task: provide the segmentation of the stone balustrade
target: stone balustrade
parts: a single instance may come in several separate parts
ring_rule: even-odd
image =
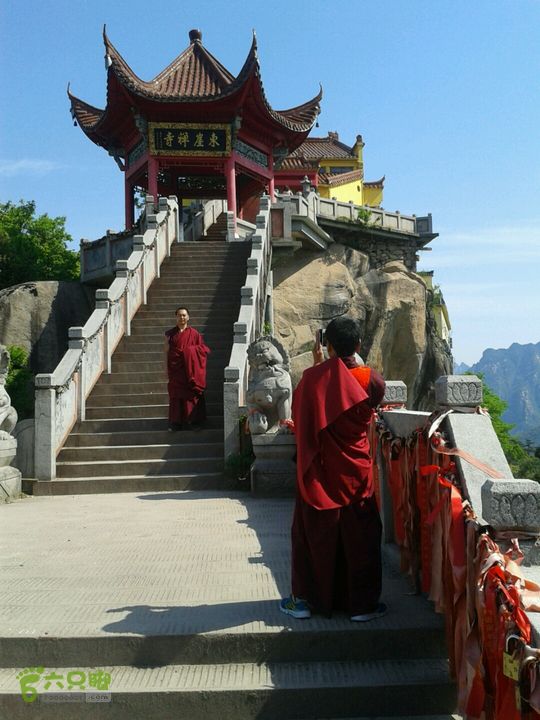
[[[154,279],[159,276],[161,263],[170,253],[172,243],[178,241],[178,203],[176,197],[160,198],[157,214],[146,213],[146,229],[143,235],[133,235],[132,251],[127,259],[117,261],[115,278],[109,288],[96,290],[96,308],[84,326],[70,328],[68,350],[54,371],[49,374],[38,374],[35,379],[36,390],[35,399],[34,475],[39,480],[52,480],[56,474],[56,455],[76,422],[85,419],[86,399],[102,372],[110,372],[112,353],[124,335],[130,335],[132,319],[140,306],[146,303],[147,291]]]
[[[416,235],[433,235],[431,214],[420,217],[413,215],[405,215],[399,212],[390,212],[381,208],[355,205],[351,202],[344,202],[333,199],[322,198],[316,192],[310,192],[304,196],[301,192],[294,195],[278,195],[280,202],[287,201],[292,203],[294,215],[307,217],[314,221],[321,220],[328,220],[352,222],[357,222],[359,211],[368,211],[370,214],[368,223],[370,227]]]
[[[116,265],[118,261],[128,259],[134,248],[134,238],[138,235],[145,232],[146,226],[146,217],[155,214],[154,200],[151,196],[147,196],[144,210],[136,224],[132,229],[116,233],[109,229],[104,237],[94,241],[90,241],[82,239],[80,243],[80,272],[81,282],[92,284],[102,284],[106,281],[112,282],[115,276]],[[181,216],[181,209],[177,213],[177,226],[176,235],[179,241],[183,241],[183,225]]]
[[[271,291],[269,284],[271,280],[271,230],[270,197],[262,196],[260,203],[260,211],[256,218],[256,228],[251,238],[252,250],[247,262],[247,273],[246,282],[241,291],[241,303],[238,320],[234,325],[234,339],[229,362],[224,372],[224,445],[226,458],[239,450],[239,408],[245,406],[245,395],[248,377],[247,350],[248,346],[258,335],[262,334],[268,297]]]
[[[502,537],[521,536],[520,544],[525,556],[526,576],[536,582],[540,582],[540,483],[526,479],[515,479],[495,432],[489,415],[481,411],[482,395],[482,382],[476,376],[443,376],[435,382],[436,399],[440,409],[437,430],[441,431],[449,448],[457,448],[462,452],[453,455],[463,495],[472,507],[478,528],[492,528],[495,533],[503,533]],[[394,438],[400,438],[406,443],[413,434],[425,428],[428,422],[435,422],[436,418],[429,413],[396,409],[382,410],[381,417],[386,427]],[[388,543],[394,540],[393,510],[385,464],[379,454],[377,459],[381,480],[380,485],[384,539]],[[529,617],[535,636],[536,648],[540,643],[540,620],[534,612]]]

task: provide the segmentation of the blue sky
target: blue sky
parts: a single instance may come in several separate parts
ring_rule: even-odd
[[[100,237],[107,228],[121,229],[123,218],[123,178],[112,158],[91,143],[71,121],[65,87],[70,80],[74,94],[99,107],[105,106],[105,74],[101,33],[104,22],[113,42],[140,77],[150,80],[188,45],[188,29],[200,27],[205,45],[233,74],[238,72],[249,49],[253,27],[257,33],[263,80],[269,100],[276,109],[292,107],[315,95],[320,81],[325,91],[317,135],[338,130],[341,140],[352,144],[357,133],[363,134],[366,179],[386,177],[384,207],[408,214],[433,214],[434,228],[441,235],[423,255],[420,268],[435,270],[435,281],[441,284],[452,320],[455,358],[472,364],[485,348],[540,341],[540,130],[540,0],[333,0],[291,1],[287,3],[214,1],[156,3],[91,0],[3,0],[0,10],[2,82],[0,86],[0,200],[35,199],[39,212],[67,216],[67,228],[75,240]]]

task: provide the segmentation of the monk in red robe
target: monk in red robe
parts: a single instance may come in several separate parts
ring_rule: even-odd
[[[188,325],[189,321],[189,310],[183,306],[176,309],[176,326],[165,333],[166,338],[164,348],[166,355],[166,365],[168,377],[169,409],[169,431],[180,430],[184,428],[200,429],[206,419],[206,413],[204,393],[206,385],[206,369],[207,357],[210,351],[204,342],[202,335],[196,330]]]
[[[314,367],[306,370],[293,396],[293,416],[297,445],[297,491],[292,530],[292,596],[281,601],[280,610],[297,618],[311,617],[311,609],[328,616],[335,610],[345,610],[353,621],[367,621],[383,616],[387,606],[379,602],[382,576],[381,555],[381,522],[374,494],[368,428],[374,409],[384,398],[385,382],[378,372],[357,362],[360,338],[358,325],[353,319],[343,317],[334,320],[327,326],[326,339],[329,359],[325,361],[320,341],[314,347]]]

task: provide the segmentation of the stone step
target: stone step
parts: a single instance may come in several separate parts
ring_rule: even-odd
[[[186,270],[185,268],[184,272],[176,271],[161,276],[161,278],[154,281],[148,292],[163,292],[171,294],[176,293],[177,297],[185,293],[190,294],[196,290],[199,294],[214,292],[218,290],[228,297],[231,300],[240,295],[239,290],[245,283],[245,274],[236,276],[217,274],[215,276],[211,273],[203,278],[198,279],[196,270]]]
[[[115,352],[112,358],[113,368],[120,363],[142,362],[144,360],[151,362],[160,362],[164,368],[165,356],[165,334],[155,335],[156,339],[149,342],[139,342],[144,339],[138,337],[139,345],[135,342],[123,347]],[[214,368],[227,365],[229,360],[232,346],[232,341],[216,341],[216,339],[203,334],[205,342],[210,348],[210,353],[207,357],[207,369]]]
[[[119,363],[139,363],[144,361],[143,358],[148,362],[159,363],[164,367],[165,357],[165,335],[163,335],[160,341],[148,345],[141,350],[134,347],[125,351],[122,350],[115,352],[112,358],[113,368],[118,367]],[[205,343],[210,346],[210,353],[207,358],[207,370],[221,366],[226,366],[230,356],[231,349],[228,345],[232,346],[232,342],[212,342],[211,347],[208,338],[204,335]]]
[[[198,283],[195,270],[185,270],[183,273],[169,277],[163,277],[158,284],[152,284],[152,296],[156,293],[164,294],[185,302],[193,297],[213,297],[218,294],[230,303],[240,300],[240,289],[245,283],[245,276],[234,278],[228,278],[217,277],[212,281],[205,280]]]
[[[129,403],[135,406],[146,405],[161,405],[169,403],[168,394],[164,388],[162,393],[154,393],[150,392],[133,395],[129,393],[118,394],[113,391],[108,394],[104,395],[92,393],[87,400],[86,405],[86,410],[98,408],[106,408],[118,406],[123,406]]]
[[[154,418],[142,417],[140,418],[116,418],[92,420],[84,420],[81,424],[81,428],[87,433],[105,433],[125,431],[168,431],[168,423],[166,418]],[[205,428],[210,429],[223,429],[223,419],[219,417],[208,417],[205,423]]]
[[[123,395],[127,395],[141,393],[162,393],[167,391],[167,382],[165,378],[157,380],[155,379],[151,382],[145,383],[143,387],[140,382],[134,382],[133,378],[126,382],[114,382],[114,379],[106,384],[103,379],[108,376],[103,374],[93,389],[89,398],[90,402],[97,396],[101,396],[105,395],[109,396],[118,393]],[[208,392],[205,393],[206,398],[209,398]]]
[[[58,460],[62,462],[80,462],[112,460],[166,459],[196,458],[200,457],[213,458],[219,457],[223,461],[223,443],[213,443],[203,442],[199,443],[185,442],[191,438],[181,437],[184,442],[176,444],[168,444],[122,445],[116,446],[110,445],[79,447],[63,447],[58,456]]]
[[[166,331],[174,327],[174,317],[170,317],[167,321],[151,322],[147,320],[139,320],[131,324],[131,334],[124,337],[120,342],[126,343],[133,343],[155,342],[155,338],[163,340]],[[232,345],[233,337],[233,324],[237,321],[238,315],[232,322],[225,325],[207,325],[199,324],[196,329],[206,337],[209,336],[213,338],[215,342],[222,343],[229,341]],[[132,342],[130,338],[134,338]]]
[[[192,665],[171,665],[155,668],[143,668],[127,666],[106,666],[102,668],[111,675],[111,703],[80,703],[76,705],[78,718],[133,718],[133,708],[137,707],[137,716],[159,718],[171,717],[201,720],[216,717],[238,720],[285,720],[299,718],[343,717],[361,711],[370,716],[396,712],[413,714],[449,712],[453,710],[454,690],[447,677],[447,667],[443,661],[413,660],[378,662],[262,663],[243,663]],[[0,671],[1,702],[13,720],[29,716],[28,704],[22,701],[15,671]],[[60,718],[58,703],[39,702],[40,719]],[[64,677],[70,668],[53,668]],[[77,669],[89,674],[93,668],[77,666]]]
[[[140,361],[136,359],[124,360],[116,360],[113,355],[112,366],[112,374],[129,372],[140,373],[156,373],[165,374],[164,365],[164,352],[162,351],[161,356],[151,360],[145,361]],[[207,377],[214,375],[221,371],[222,378],[223,369],[227,364],[229,352],[221,356],[209,358],[207,370]]]
[[[220,293],[216,293],[214,296],[202,295],[196,299],[190,294],[189,310],[191,315],[192,313],[211,310],[217,307],[222,307],[228,303],[224,303]],[[153,297],[152,299],[149,298],[148,303],[142,306],[138,312],[149,309],[163,308],[168,309],[173,308],[173,315],[176,308],[177,298],[171,295],[170,297],[160,298]],[[240,306],[240,298],[236,304]],[[226,309],[231,309],[232,306]]]
[[[220,253],[228,257],[232,257],[244,254],[249,254],[251,243],[250,241],[225,243],[222,241],[216,241],[206,240],[204,241],[188,241],[174,244],[171,249],[173,254],[180,255],[188,253],[196,254],[200,253],[204,253],[204,245],[208,244],[210,253],[216,254]]]
[[[228,488],[235,488],[228,479],[224,478],[221,472],[211,472],[207,473],[198,473],[166,475],[116,476],[65,478],[60,478],[50,481],[22,480],[23,492],[37,496],[50,495],[71,495],[145,492],[188,491],[206,491],[211,490],[222,491]]]
[[[76,428],[68,437],[64,448],[101,446],[105,447],[134,445],[144,447],[148,445],[171,445],[176,444],[189,446],[193,444],[219,443],[223,441],[223,430],[219,428],[211,429],[206,428],[198,432],[189,432],[189,438],[186,432],[169,433],[167,429],[157,430],[116,430],[101,432],[88,432],[85,428],[85,423],[79,423]]]
[[[149,338],[162,338],[165,332],[173,327],[174,318],[170,318],[157,320],[140,319],[132,324],[130,337],[134,337],[138,340],[142,340],[142,336]],[[201,332],[206,338],[207,336],[216,338],[218,342],[224,342],[228,339],[231,344],[233,339],[233,326],[239,317],[237,315],[234,319],[227,323],[212,319],[207,322],[190,323],[191,325]]]
[[[223,279],[238,279],[247,275],[247,263],[245,259],[241,258],[232,260],[228,259],[224,260],[208,260],[208,268],[206,268],[207,257],[186,260],[180,257],[174,258],[168,258],[167,264],[162,265],[160,272],[160,278],[181,273],[188,267],[192,273],[191,277],[195,279],[200,273],[202,282],[209,282],[213,281],[218,277],[223,277]],[[200,270],[205,269],[204,275]]]
[[[169,399],[167,392],[163,391],[162,393],[140,393],[135,396],[127,393],[122,395],[115,393],[107,395],[90,396],[87,401],[86,410],[101,408],[117,408],[131,406],[146,406],[163,405],[168,407]],[[212,403],[206,395],[206,406],[208,414],[217,414],[222,413],[223,407],[223,401],[216,397]]]
[[[99,379],[99,383],[107,384],[116,383],[127,383],[134,380],[132,372],[116,372],[113,374],[102,374]],[[142,384],[151,383],[156,381],[156,371],[148,371],[146,372],[141,372],[137,377],[137,381],[140,388]],[[207,385],[209,386],[218,382],[223,382],[223,370],[216,369],[211,371],[207,372]],[[163,382],[167,381],[163,376]]]
[[[87,461],[80,463],[73,461],[57,461],[57,478],[83,478],[102,477],[137,476],[153,477],[163,475],[167,476],[193,474],[221,473],[223,469],[223,458],[189,457],[183,458],[168,458],[142,459],[129,461],[124,459],[115,460],[109,459],[102,461]]]
[[[132,383],[125,381],[133,378],[133,372],[114,375],[102,376],[93,389],[88,401],[88,407],[114,407],[116,403],[114,399],[117,394],[121,399],[120,406],[140,405],[131,401],[131,394],[128,388],[132,388],[132,393],[141,395],[152,394],[157,391],[161,394],[167,393],[167,380],[164,373],[144,373],[152,377],[152,382],[144,383]],[[207,403],[218,403],[221,409],[223,405],[223,370],[217,379],[208,378],[207,386],[204,394]],[[102,403],[100,399],[95,405],[93,399],[107,397],[113,401]],[[109,378],[112,382],[105,382],[105,378]],[[161,404],[157,402],[151,402],[150,405]],[[146,401],[140,404],[146,406]]]
[[[167,418],[169,406],[168,400],[166,404],[153,404],[137,405],[133,404],[95,407],[86,407],[86,419],[90,420],[114,418]],[[206,406],[207,418],[223,419],[223,403],[207,403]]]
[[[112,406],[117,398],[120,405],[132,403],[136,405],[141,404],[159,404],[163,402],[168,403],[167,382],[164,378],[162,381],[150,383],[142,388],[139,384],[125,383],[96,384],[87,401],[87,407]],[[205,395],[207,403],[223,403],[223,388],[215,386],[206,390]]]
[[[189,308],[190,312],[190,324],[194,325],[196,322],[200,323],[209,318],[231,323],[233,318],[237,318],[240,305],[236,308],[232,308],[216,303],[215,307],[209,306],[206,308],[200,308],[196,310]],[[174,320],[174,312],[172,313],[165,307],[158,306],[156,307],[150,306],[146,306],[137,312],[133,321],[142,319],[161,318],[165,321],[170,322]]]
[[[241,274],[247,272],[247,258],[241,256],[220,258],[214,255],[201,255],[201,257],[191,258],[176,255],[172,255],[160,268],[160,277],[170,272],[180,270],[184,267],[188,267],[193,268],[195,272],[199,271],[208,264],[208,268],[212,275],[225,271],[226,273]]]

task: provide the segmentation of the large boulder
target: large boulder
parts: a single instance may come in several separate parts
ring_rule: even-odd
[[[377,269],[370,269],[368,255],[335,242],[323,255],[303,250],[275,256],[273,301],[274,305],[275,331],[291,355],[291,371],[293,383],[297,384],[303,370],[312,364],[311,350],[316,330],[327,325],[335,317],[346,315],[356,318],[362,327],[362,355],[367,363],[380,371],[387,380],[403,380],[408,386],[409,405],[426,407],[431,404],[431,387],[436,378],[451,371],[451,357],[437,337],[428,306],[426,286],[420,276],[408,270],[402,262],[393,261]]]
[[[0,291],[0,344],[7,346],[16,345],[25,348],[30,354],[30,366],[34,373],[45,373],[52,372],[67,349],[69,326],[83,326],[94,309],[94,289],[88,288],[77,282],[51,281],[23,283]]]

